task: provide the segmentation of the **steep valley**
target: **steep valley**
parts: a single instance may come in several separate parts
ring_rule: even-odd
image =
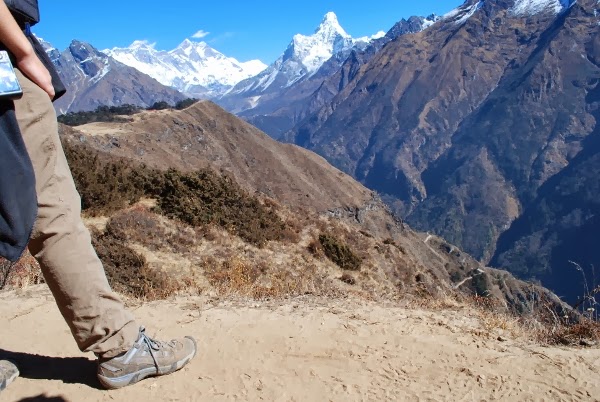
[[[597,173],[596,159],[583,156],[592,154],[597,122],[597,89],[600,82],[600,70],[598,62],[599,4],[593,0],[573,2],[557,8],[518,8],[522,1],[469,1],[422,32],[400,36],[386,46],[364,65],[357,64],[355,76],[331,102],[307,117],[283,138],[314,151],[379,194],[395,212],[418,230],[430,231],[457,245],[484,263],[491,262],[527,278],[536,278],[553,285],[570,275],[569,260],[578,263],[592,282],[592,267],[599,260],[576,252],[564,240],[580,229],[589,238],[587,227],[593,227],[598,202],[587,196],[581,213],[570,209],[574,204],[557,205],[538,222],[531,222],[542,199],[559,204],[566,200],[550,196],[551,179],[587,188],[595,188],[596,173],[582,176],[573,163],[584,160],[587,169]],[[579,279],[573,279],[571,284],[555,289],[572,302],[584,292]],[[541,227],[552,226],[551,221],[573,213],[579,218],[570,219],[564,233],[555,233],[558,227],[541,234]],[[524,232],[521,217],[530,222],[531,228]],[[520,228],[511,229],[499,244],[500,236],[514,224]],[[330,80],[338,81],[340,72]]]

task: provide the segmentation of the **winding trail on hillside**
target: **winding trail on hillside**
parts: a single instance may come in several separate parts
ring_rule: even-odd
[[[0,357],[8,355],[19,362],[23,374],[0,395],[1,400],[14,401],[43,396],[53,401],[125,401],[148,400],[189,401],[197,400],[218,401],[243,400],[287,401],[422,400],[434,401],[511,400],[600,400],[600,349],[544,348],[504,334],[499,341],[497,332],[488,332],[483,324],[466,310],[429,311],[348,300],[322,300],[309,297],[279,302],[212,303],[206,298],[184,298],[133,305],[132,309],[151,334],[160,339],[191,334],[199,341],[200,353],[190,365],[174,375],[146,380],[134,386],[115,391],[100,390],[94,376],[93,356],[80,354],[47,289],[42,285],[23,290],[0,293]]]

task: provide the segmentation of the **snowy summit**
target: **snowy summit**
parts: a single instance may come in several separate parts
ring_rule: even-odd
[[[523,15],[532,15],[549,11],[558,14],[568,8],[575,3],[575,0],[515,0],[515,4],[511,10],[513,14],[520,16]]]
[[[566,10],[574,4],[577,0],[514,0],[513,6],[509,8],[509,13],[516,17],[522,17],[544,13],[549,13],[558,14]],[[458,25],[465,23],[476,12],[483,7],[485,0],[481,0],[476,2],[468,1],[459,7],[444,15],[442,19],[448,22],[452,22]]]
[[[340,26],[335,12],[327,12],[319,26],[311,36],[307,36],[300,34],[295,35],[286,52],[287,55],[291,50],[294,58],[304,66],[309,74],[315,72],[328,60],[335,54],[346,50],[358,44],[367,44],[372,40],[385,36],[385,32],[381,31],[370,37],[365,37],[354,39]]]
[[[116,48],[104,50],[105,53],[124,64],[133,67],[157,80],[161,83],[193,96],[203,97],[208,96],[217,96],[242,80],[255,75],[264,70],[267,66],[259,60],[254,60],[243,63],[226,56],[214,49],[204,42],[197,42],[185,39],[179,46],[170,51],[155,50],[155,45],[144,41],[136,41],[126,48]]]
[[[301,80],[310,77],[318,71],[324,63],[335,55],[356,48],[364,48],[373,40],[384,36],[385,32],[379,32],[372,36],[353,39],[340,25],[335,12],[328,12],[312,35],[295,34],[292,40],[283,54],[265,70],[255,77],[243,81],[236,85],[228,94],[253,94],[257,95],[269,89],[288,87]]]

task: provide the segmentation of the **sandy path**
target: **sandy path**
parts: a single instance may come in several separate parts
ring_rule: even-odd
[[[147,304],[135,309],[135,313],[158,338],[191,334],[199,340],[200,354],[190,365],[175,375],[146,380],[132,387],[110,392],[97,389],[92,358],[78,351],[47,290],[42,286],[17,294],[13,292],[0,293],[0,356],[7,353],[19,360],[23,375],[0,395],[0,401],[15,401],[43,395],[53,401],[198,401],[244,400],[297,401],[411,400],[418,401],[542,400],[600,400],[600,349],[582,350],[536,347],[509,340],[505,342],[480,334],[479,324],[462,312],[431,312],[345,302],[330,302],[325,305],[309,300],[294,300],[281,305],[209,306],[199,298]]]

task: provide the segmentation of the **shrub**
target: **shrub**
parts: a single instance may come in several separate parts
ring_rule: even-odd
[[[307,247],[308,251],[315,257],[319,258],[323,256],[324,253],[323,248],[320,242],[314,239],[312,240],[311,240]]]
[[[121,116],[130,116],[140,112],[142,109],[134,105],[128,104],[120,106],[99,106],[96,110],[92,111],[71,112],[63,115],[58,116],[58,122],[71,126],[76,126],[94,122],[126,122],[130,120]]]
[[[101,233],[95,229],[92,233],[92,243],[103,264],[107,277],[112,289],[118,292],[132,297],[148,299],[163,299],[171,296],[181,287],[164,273],[149,268],[144,257],[125,245],[121,239],[116,238],[109,232]]]
[[[198,102],[198,99],[192,98],[187,98],[187,99],[177,102],[175,106],[175,109],[180,110],[184,109]]]
[[[385,239],[383,243],[386,245],[389,245],[396,246],[396,245],[395,241],[391,238],[386,238],[388,239]]]
[[[93,215],[101,214],[119,210],[136,201],[143,195],[143,191],[137,183],[135,178],[137,175],[132,167],[125,162],[120,160],[109,161],[102,160],[99,156],[80,146],[74,146],[65,142],[64,149],[78,191],[81,197],[82,209]]]
[[[325,234],[321,234],[319,237],[319,241],[326,256],[333,262],[343,269],[350,270],[359,270],[361,265],[361,259],[352,252],[349,247],[331,235]]]
[[[145,258],[128,247],[120,240],[106,233],[101,233],[97,231],[92,231],[92,243],[97,253],[103,264],[108,279],[112,287],[115,291],[135,297],[145,297],[148,286],[148,279],[144,273],[144,268],[146,263]]]
[[[163,101],[158,101],[160,102],[156,102],[151,106],[146,110],[164,110],[169,109],[172,107],[167,102]]]
[[[5,287],[21,289],[31,285],[45,283],[38,263],[27,250],[24,254],[17,262],[13,263],[0,257],[0,290],[3,290]]]
[[[354,285],[356,284],[356,280],[354,277],[347,273],[345,273],[338,279],[341,281],[349,285]]]
[[[247,241],[260,247],[270,240],[280,240],[286,236],[287,227],[275,212],[274,208],[263,205],[255,198],[251,197],[230,178],[225,176],[219,176],[209,169],[205,169],[190,173],[181,173],[171,169],[151,183],[148,190],[154,192],[158,199],[158,207],[161,213],[168,217],[178,219],[193,226],[199,226],[209,224],[216,224],[223,227]]]

